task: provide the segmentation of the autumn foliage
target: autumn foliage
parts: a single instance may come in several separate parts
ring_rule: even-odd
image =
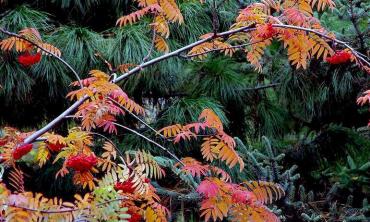
[[[6,128],[4,136],[0,140],[0,161],[4,160],[6,170],[12,172],[9,177],[9,182],[0,180],[0,220],[5,217],[7,221],[27,221],[30,217],[35,222],[46,218],[52,221],[72,221],[76,218],[100,221],[149,221],[162,222],[169,221],[171,205],[160,196],[158,181],[171,175],[170,180],[177,180],[176,185],[187,187],[175,192],[194,192],[199,203],[199,215],[206,221],[280,221],[279,217],[268,207],[271,203],[284,197],[286,188],[279,184],[267,181],[244,181],[240,183],[227,172],[235,168],[241,173],[248,165],[246,157],[240,154],[236,142],[214,110],[206,107],[192,123],[173,123],[158,130],[150,128],[161,141],[161,143],[125,126],[122,122],[125,115],[131,115],[140,121],[146,113],[144,107],[134,101],[116,82],[116,75],[110,67],[108,71],[91,70],[88,77],[71,83],[71,90],[66,97],[77,104],[76,111],[71,117],[76,124],[64,135],[44,131],[38,140],[24,144],[24,140],[33,132],[25,133],[13,128]],[[297,69],[308,69],[311,59],[320,59],[334,65],[353,62],[366,71],[370,69],[353,49],[343,46],[342,50],[335,51],[331,44],[336,41],[335,35],[324,28],[313,15],[315,10],[319,11],[335,7],[334,1],[330,0],[309,1],[305,0],[287,0],[283,1],[265,0],[260,2],[251,4],[240,11],[230,29],[225,33],[207,33],[200,37],[199,43],[187,48],[187,53],[183,57],[199,60],[206,58],[208,54],[217,51],[231,57],[239,51],[258,72],[262,72],[264,50],[275,41],[283,46],[291,66]],[[170,24],[182,25],[185,21],[175,0],[162,0],[156,1],[136,0],[140,9],[136,11],[118,18],[116,25],[120,27],[130,25],[146,17],[151,19],[150,27],[154,33],[153,46],[162,53],[167,53],[171,50],[166,40],[170,37]],[[57,198],[47,198],[42,194],[24,191],[24,176],[18,164],[27,153],[33,157],[32,164],[44,170],[46,164],[54,164],[58,169],[54,178],[71,178],[71,182],[85,194],[75,194],[71,203]],[[16,59],[23,67],[29,67],[38,63],[43,55],[61,58],[61,51],[54,46],[43,41],[39,32],[33,28],[26,28],[13,36],[3,39],[0,43],[1,51],[8,52],[14,49],[17,54]],[[112,140],[122,130],[133,132],[159,148],[168,159],[153,155],[141,147],[122,153]],[[172,142],[174,147],[194,142],[199,159],[189,156],[177,157],[172,150],[167,149],[162,143]],[[140,70],[142,65],[125,63],[116,69],[127,73],[134,69]],[[370,94],[368,90],[357,101],[361,106],[370,102]]]

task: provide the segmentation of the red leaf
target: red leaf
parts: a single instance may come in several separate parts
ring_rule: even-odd
[[[235,190],[237,191],[234,191],[232,197],[232,201],[235,203],[241,203],[245,204],[250,205],[256,201],[256,197],[255,196],[252,192],[239,190]]]
[[[181,141],[179,140],[188,140],[190,141],[192,137],[197,138],[195,134],[190,131],[184,131],[184,132],[177,134],[177,135],[174,140],[174,143],[177,143]]]
[[[258,33],[258,37],[262,38],[263,39],[267,39],[273,37],[277,32],[275,28],[273,27],[271,23],[269,23],[267,24],[261,25],[257,27],[257,30],[259,34]]]
[[[185,166],[184,166],[180,169],[185,172],[189,173],[193,176],[199,176],[199,177],[206,174],[209,170],[209,167],[207,166],[202,165],[200,162],[190,157],[186,157],[182,159],[182,161]],[[176,166],[180,165],[178,164],[174,165]]]
[[[197,192],[201,194],[207,198],[214,197],[218,194],[219,189],[218,185],[211,181],[206,179],[207,180],[203,180],[199,185],[197,189]]]
[[[192,123],[188,124],[185,126],[184,127],[185,129],[192,130],[190,129],[195,130],[193,131],[197,134],[199,134],[200,130],[205,130],[207,126],[205,123],[200,123],[196,122],[198,123]]]
[[[113,133],[117,134],[117,129],[114,123],[116,120],[114,116],[110,115],[104,115],[102,118],[102,119],[97,120],[97,124],[99,127],[103,127],[103,131],[111,133]]]

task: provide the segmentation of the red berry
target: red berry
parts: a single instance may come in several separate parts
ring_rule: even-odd
[[[114,187],[116,191],[120,190],[125,193],[134,193],[135,190],[134,185],[131,180],[128,180],[124,182],[117,182]]]
[[[6,160],[2,154],[0,154],[0,163],[1,163],[5,161],[6,161]]]
[[[39,62],[40,62],[41,58],[41,53],[39,52],[33,55],[31,55],[27,50],[26,52],[18,56],[18,62],[22,65],[26,67],[29,67]]]
[[[333,56],[329,57],[326,58],[326,61],[331,64],[339,64],[348,62],[351,58],[351,53],[350,53],[346,51],[342,50],[343,51],[337,51]]]
[[[5,146],[3,145],[7,144],[7,140],[5,137],[4,139],[0,139],[0,146]]]
[[[32,150],[32,146],[34,145],[31,144],[24,144],[18,147],[14,150],[12,155],[15,160],[18,160],[28,153]]]
[[[140,214],[133,212],[130,210],[127,211],[127,213],[132,216],[128,219],[128,222],[138,222],[142,221],[142,218]]]
[[[63,147],[64,149],[65,145],[58,142],[54,144],[49,142],[47,143],[49,150],[50,150],[54,152],[59,152]]]
[[[93,155],[88,156],[84,154],[77,154],[79,155],[72,156],[67,159],[66,166],[80,172],[84,172],[88,171],[94,166],[97,164],[97,158]]]

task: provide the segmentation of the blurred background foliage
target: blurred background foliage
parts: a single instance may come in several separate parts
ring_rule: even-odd
[[[263,73],[256,73],[246,61],[245,55],[237,53],[232,59],[216,53],[200,62],[175,57],[143,70],[120,84],[127,93],[147,109],[146,121],[157,129],[175,123],[187,123],[195,120],[203,108],[211,108],[219,115],[230,135],[240,138],[247,148],[237,146],[247,163],[248,171],[238,174],[232,171],[240,180],[260,178],[284,183],[291,192],[284,203],[278,203],[277,207],[282,209],[282,219],[289,221],[337,221],[338,215],[347,216],[349,209],[356,209],[364,215],[356,219],[361,222],[369,216],[362,198],[369,196],[370,132],[366,125],[369,115],[366,107],[360,108],[355,103],[357,96],[370,86],[368,75],[352,65],[331,66],[324,62],[312,60],[307,70],[296,70],[290,67],[284,54],[283,46],[275,42],[268,48],[263,61]],[[89,70],[99,69],[109,72],[106,66],[96,53],[116,66],[125,63],[139,64],[146,55],[151,45],[151,33],[148,27],[150,20],[145,18],[137,24],[121,28],[114,27],[116,19],[137,9],[137,4],[130,0],[3,0],[0,9],[0,26],[15,33],[26,27],[35,27],[41,32],[42,38],[61,49],[63,58],[74,67],[81,77],[86,77]],[[19,65],[16,60],[16,53],[0,53],[0,126],[12,126],[24,129],[36,129],[63,111],[70,104],[64,97],[71,89],[69,85],[76,78],[59,61],[44,57],[40,63],[28,69]],[[370,34],[369,15],[370,5],[368,0],[336,0],[337,8],[332,11],[320,12],[315,15],[323,25],[364,54],[369,55]],[[204,5],[194,0],[179,0],[179,5],[185,21],[184,25],[171,25],[170,48],[173,50],[195,41],[202,35],[212,31],[212,17],[208,1]],[[227,30],[239,9],[255,0],[220,0],[221,4],[218,11],[219,31]],[[139,138],[126,132],[119,132],[117,137],[112,138],[122,150],[135,149],[146,149],[158,155],[162,155],[161,151]],[[72,184],[62,187],[56,182],[47,188],[42,185],[52,178],[55,170],[50,166],[50,170],[41,174],[34,171],[28,173],[37,177],[37,185],[28,184],[34,191],[48,190],[48,194],[67,193],[73,189]],[[200,141],[174,145],[156,138],[179,155],[190,155],[200,158],[199,149]],[[155,139],[154,134],[128,115],[119,120],[135,128],[145,135]],[[315,211],[310,206],[323,199],[328,200],[325,205],[316,206]],[[70,123],[62,123],[57,130],[63,133]],[[275,166],[282,177],[269,173]],[[305,194],[304,188],[310,190],[315,198]],[[347,207],[347,196],[352,198],[351,207]],[[334,200],[337,205],[335,209],[329,207]],[[266,145],[263,135],[267,136],[270,145]],[[152,53],[151,59],[161,54]],[[295,175],[289,170],[294,166]]]

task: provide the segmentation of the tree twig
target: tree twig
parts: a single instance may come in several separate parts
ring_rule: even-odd
[[[112,123],[115,125],[131,132],[143,138],[149,142],[157,146],[162,149],[162,150],[166,152],[177,161],[184,166],[185,166],[184,164],[176,155],[169,151],[169,150],[158,143],[149,138],[138,132],[130,128],[123,125],[116,123]]]
[[[27,207],[19,206],[12,204],[2,204],[0,205],[16,208],[22,209],[28,211],[38,212],[44,214],[53,214],[66,213],[70,213],[76,211],[80,211],[84,210],[91,209],[91,207],[86,207],[81,209],[79,208],[73,208],[57,210],[43,210],[35,209]],[[120,198],[109,200],[95,205],[98,207],[111,203],[112,202],[120,201],[128,199],[126,197],[124,198]]]
[[[133,113],[125,107],[123,106],[119,103],[113,99],[109,97],[107,97],[108,99],[118,106],[123,109],[132,116],[147,127],[148,128],[154,132],[155,132],[156,135],[161,135],[159,136],[163,138],[164,139],[168,139],[165,137],[152,127],[142,119]]]
[[[270,84],[262,85],[250,88],[245,88],[239,90],[243,91],[257,91],[263,89],[269,88],[273,88],[278,86],[282,83],[272,83]]]
[[[354,5],[352,0],[349,0],[349,8],[350,20],[352,23],[357,35],[357,37],[359,40],[360,45],[360,49],[363,50],[365,49],[364,38],[364,37],[359,28],[358,23],[357,17],[355,16],[354,9]]]
[[[153,29],[152,40],[151,45],[146,56],[143,58],[141,63],[143,63],[147,61],[150,57],[152,53],[152,52],[154,49],[156,36],[156,32],[154,28]]]
[[[209,50],[199,53],[188,55],[181,55],[181,58],[186,58],[186,59],[195,57],[206,54],[213,52],[220,51],[228,49],[237,49],[241,48],[255,44],[265,41],[263,40],[259,40],[261,41],[251,42],[253,43],[248,43],[237,45],[232,46],[223,48],[218,48]]]
[[[48,54],[55,58],[61,62],[74,74],[77,79],[79,83],[81,88],[83,88],[83,85],[81,79],[77,73],[72,67],[72,66],[63,59],[50,51],[40,46],[36,43],[18,34],[11,32],[8,31],[0,27],[0,32],[1,32],[6,35],[15,37],[26,41]]]

